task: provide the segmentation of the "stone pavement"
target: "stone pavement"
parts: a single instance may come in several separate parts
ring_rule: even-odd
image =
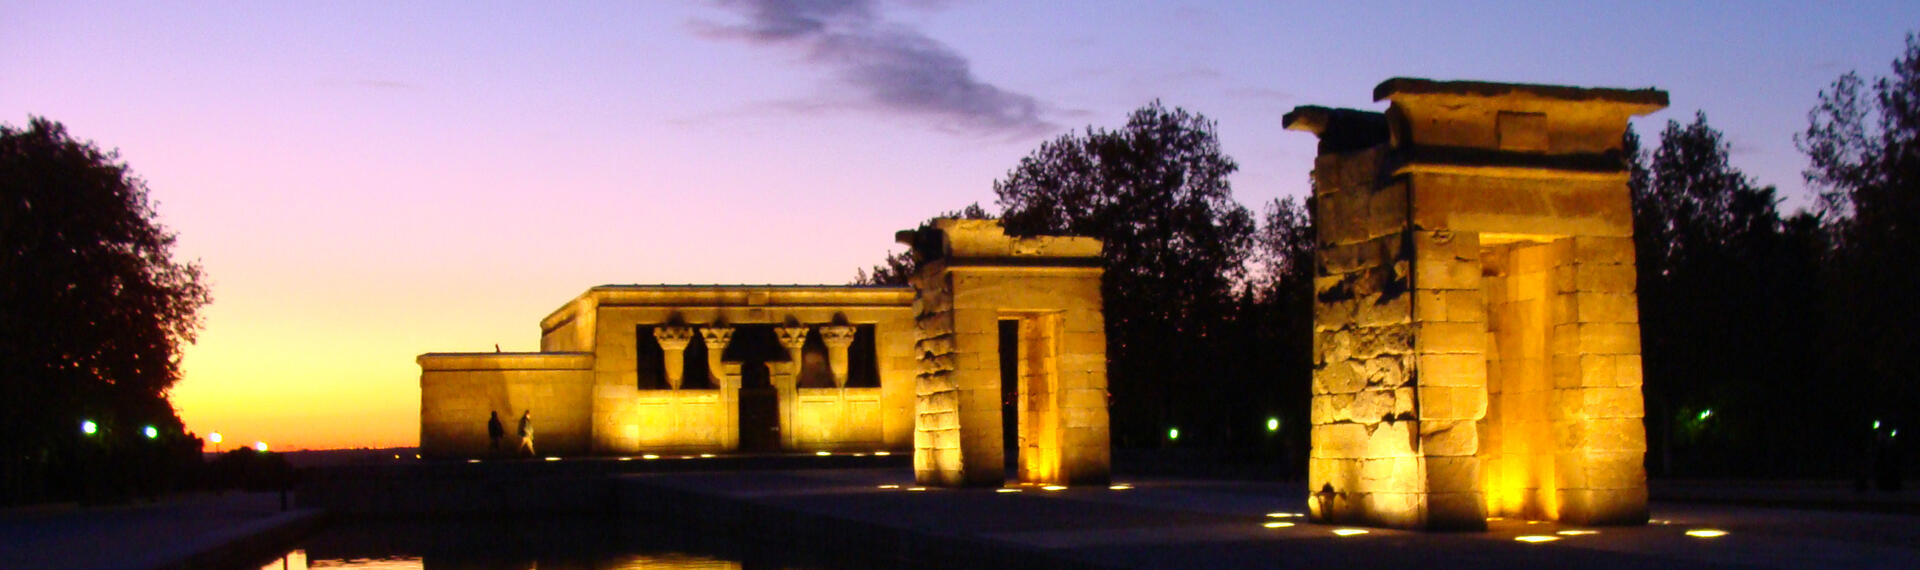
[[[895,469],[634,474],[622,477],[621,505],[627,510],[684,520],[690,526],[895,562],[950,567],[1269,568],[1279,566],[1372,567],[1545,567],[1567,568],[1672,567],[1920,568],[1920,517],[1896,514],[1834,512],[1655,502],[1652,525],[1631,527],[1573,528],[1550,523],[1496,520],[1487,533],[1424,533],[1375,529],[1345,537],[1335,532],[1346,527],[1317,525],[1287,514],[1304,512],[1304,498],[1297,485],[1169,479],[1118,479],[1132,489],[1072,488],[1058,491],[1024,488],[1015,493],[984,489],[914,489],[909,472]],[[1724,530],[1725,536],[1699,539],[1686,533],[1698,530]],[[1532,543],[1515,540],[1523,536],[1551,537],[1552,541]]]
[[[168,497],[156,502],[120,506],[80,508],[69,505],[36,506],[0,511],[0,569],[120,569],[229,566],[271,553],[317,524],[320,512],[313,510],[281,511],[278,493],[229,493],[224,495],[188,494]]]

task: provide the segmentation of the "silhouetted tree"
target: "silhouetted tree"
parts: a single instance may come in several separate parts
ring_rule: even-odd
[[[1920,39],[1909,33],[1903,53],[1893,61],[1891,75],[1877,78],[1870,84],[1854,72],[1846,73],[1820,94],[1820,103],[1809,113],[1809,128],[1795,140],[1812,164],[1804,173],[1808,182],[1820,190],[1822,212],[1835,244],[1828,274],[1828,325],[1822,345],[1830,348],[1826,373],[1840,393],[1827,396],[1838,405],[1845,427],[1834,434],[1839,448],[1852,450],[1858,471],[1886,468],[1897,483],[1897,465],[1871,466],[1869,456],[1900,457],[1895,450],[1907,440],[1893,437],[1892,430],[1920,425],[1920,336],[1913,331],[1920,320],[1920,250]],[[1880,446],[1872,454],[1859,449],[1865,445]]]
[[[178,378],[179,346],[192,340],[201,323],[197,311],[210,300],[199,266],[172,261],[173,235],[157,222],[144,185],[115,154],[71,138],[60,124],[34,117],[25,129],[0,125],[0,303],[0,445],[5,447],[6,501],[34,500],[75,480],[77,465],[104,467],[147,455],[162,457],[167,453],[145,449],[190,440],[166,398],[166,391]],[[98,431],[89,436],[80,431],[83,419],[94,421]],[[141,432],[149,424],[161,435],[151,439]]]
[[[910,249],[889,255],[881,264],[873,266],[872,271],[858,270],[853,285],[906,285],[910,276],[918,269],[918,264]],[[991,218],[983,208],[976,202],[956,211],[943,212],[921,225],[930,225],[933,219],[948,218],[982,220]]]
[[[1235,357],[1228,361],[1238,366],[1231,381],[1222,384],[1226,401],[1235,403],[1234,424],[1251,427],[1237,445],[1257,445],[1282,461],[1289,473],[1304,473],[1308,434],[1312,368],[1313,292],[1315,230],[1306,204],[1291,197],[1272,200],[1265,206],[1251,255],[1255,272],[1242,296],[1234,323],[1238,327],[1226,342]],[[1274,430],[1264,432],[1268,419],[1274,420]]]
[[[1811,214],[1801,214],[1790,223],[1781,219],[1775,188],[1758,186],[1729,162],[1729,144],[1699,113],[1689,125],[1669,120],[1651,157],[1640,153],[1638,137],[1629,132],[1626,148],[1635,161],[1629,183],[1634,201],[1645,387],[1656,474],[1739,475],[1783,474],[1804,468],[1781,460],[1793,455],[1768,451],[1786,448],[1810,451],[1818,445],[1805,435],[1808,419],[1821,417],[1808,378],[1818,370],[1817,352],[1809,336],[1819,326],[1817,285],[1823,241]],[[1801,422],[1781,423],[1782,417],[1799,417]]]
[[[1186,433],[1212,437],[1206,432],[1233,429],[1230,418],[1222,418],[1211,405],[1232,392],[1219,384],[1232,376],[1227,361],[1244,355],[1228,354],[1219,338],[1235,307],[1235,289],[1244,275],[1255,229],[1252,215],[1232,198],[1228,177],[1238,165],[1221,151],[1213,122],[1183,109],[1167,109],[1157,101],[1133,112],[1121,130],[1089,129],[1044,143],[993,186],[1009,232],[1018,235],[1078,235],[1102,238],[1105,275],[1103,282],[1115,437],[1123,444],[1143,444],[1171,425],[1187,425]]]

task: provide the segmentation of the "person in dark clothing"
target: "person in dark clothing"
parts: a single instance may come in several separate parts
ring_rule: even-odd
[[[503,425],[496,412],[490,412],[490,418],[487,425],[488,432],[491,442],[490,449],[495,452],[499,451],[501,441],[505,433]]]

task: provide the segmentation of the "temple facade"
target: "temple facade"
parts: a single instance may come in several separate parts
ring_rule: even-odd
[[[1312,207],[1317,232],[1309,506],[1316,521],[1428,529],[1485,529],[1488,516],[1587,524],[1642,524],[1648,519],[1635,264],[1627,165],[1620,149],[1629,118],[1666,107],[1666,92],[1395,78],[1378,85],[1374,100],[1390,102],[1385,112],[1300,106],[1286,116],[1286,127],[1319,136]]]
[[[1101,316],[1099,242],[1086,237],[1008,237],[995,220],[941,220],[898,235],[922,262],[912,286],[612,285],[591,288],[542,320],[540,353],[430,353],[421,355],[421,454],[437,458],[486,457],[510,452],[521,414],[531,417],[538,453],[550,456],[912,450],[919,481],[942,485],[998,485],[1010,463],[1021,483],[1105,482],[1109,466],[1104,322]],[[508,429],[504,450],[492,450],[486,422],[496,413]]]

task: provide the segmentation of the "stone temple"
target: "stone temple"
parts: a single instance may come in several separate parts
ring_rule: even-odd
[[[523,412],[531,412],[540,454],[562,456],[750,452],[913,451],[917,481],[940,485],[1000,485],[1011,464],[1019,482],[1051,484],[1101,483],[1110,475],[1105,342],[1098,240],[1073,237],[1009,237],[996,221],[944,220],[896,235],[922,261],[911,287],[732,285],[696,286],[609,285],[592,288],[543,319],[540,353],[429,353],[421,356],[421,454],[437,458],[489,457],[488,413],[498,413],[511,433]]]
[[[1666,92],[1400,79],[1380,83],[1373,98],[1390,102],[1385,113],[1306,106],[1287,114],[1285,127],[1319,136],[1312,205],[1317,231],[1311,453],[1308,482],[1311,517],[1323,522],[1431,529],[1485,529],[1487,517],[1509,517],[1583,524],[1642,524],[1647,519],[1640,347],[1628,174],[1620,146],[1629,118],[1666,107]]]
[[[1398,79],[1379,84],[1373,98],[1390,103],[1385,112],[1303,106],[1286,115],[1285,127],[1319,136],[1311,207],[1317,234],[1308,504],[1318,522],[1440,530],[1483,530],[1490,516],[1556,521],[1579,525],[1640,524],[1647,520],[1644,411],[1628,173],[1621,146],[1628,119],[1666,107],[1664,91]],[[1011,467],[1019,483],[1090,484],[1108,480],[1111,460],[1099,241],[1085,237],[1009,237],[995,221],[943,219],[897,235],[921,262],[908,287],[810,286],[604,286],[592,288],[544,319],[538,353],[433,353],[422,355],[421,452],[439,458],[488,456],[488,412],[510,425],[531,409],[539,450],[545,455],[912,450],[917,482],[949,486],[1003,484]]]

